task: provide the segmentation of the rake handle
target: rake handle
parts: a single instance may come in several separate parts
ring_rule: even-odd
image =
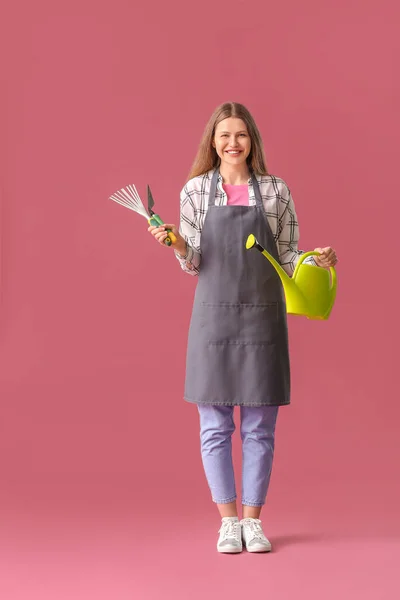
[[[167,229],[168,236],[167,237],[164,241],[164,245],[170,246],[177,241],[176,237],[170,229]],[[153,214],[151,219],[149,220],[149,224],[156,227],[164,224],[164,223],[161,218],[157,214]]]

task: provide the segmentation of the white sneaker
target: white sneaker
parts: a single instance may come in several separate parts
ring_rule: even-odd
[[[266,537],[261,526],[261,520],[253,518],[246,518],[241,520],[242,532],[242,539],[248,552],[268,552],[272,549],[270,541]]]
[[[238,553],[242,551],[243,545],[242,547],[241,526],[238,517],[224,517],[222,520],[222,524],[219,530],[219,537],[217,547],[218,552],[227,553]]]

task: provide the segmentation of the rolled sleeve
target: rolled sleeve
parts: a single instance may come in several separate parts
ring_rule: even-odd
[[[200,239],[200,229],[199,229],[196,209],[190,194],[186,187],[181,191],[180,198],[180,221],[179,232],[186,242],[187,248],[186,256],[182,256],[175,250],[175,254],[183,271],[194,276],[198,276],[201,262]]]

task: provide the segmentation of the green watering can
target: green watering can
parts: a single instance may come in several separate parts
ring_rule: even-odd
[[[246,243],[246,249],[256,248],[268,259],[275,268],[282,282],[285,294],[287,313],[295,315],[302,315],[310,319],[327,320],[330,314],[336,297],[337,281],[336,272],[334,268],[330,267],[330,275],[327,269],[307,264],[303,264],[304,259],[310,256],[320,254],[314,251],[303,253],[299,259],[292,277],[289,277],[281,266],[258,242],[254,235],[248,235]]]

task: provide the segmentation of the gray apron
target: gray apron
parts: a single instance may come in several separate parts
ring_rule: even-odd
[[[188,338],[185,392],[184,397],[187,401],[201,404],[254,406],[290,404],[290,377],[286,309],[282,284],[275,270],[267,259],[257,250],[246,250],[245,245],[248,235],[253,233],[262,246],[279,261],[276,243],[266,217],[257,180],[252,174],[252,183],[257,206],[215,206],[215,197],[219,174],[218,168],[213,174],[209,195],[208,209],[201,236],[201,262]]]

